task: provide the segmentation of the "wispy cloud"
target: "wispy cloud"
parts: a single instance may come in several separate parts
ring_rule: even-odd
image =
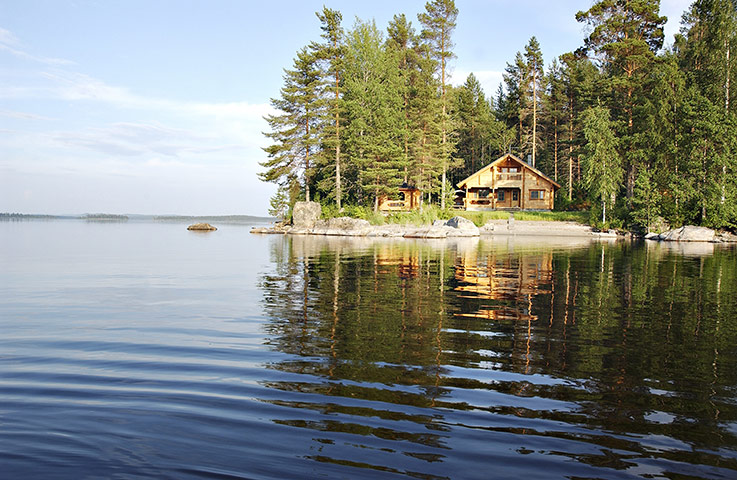
[[[188,155],[198,155],[219,152],[244,150],[245,146],[237,144],[223,144],[221,138],[215,138],[190,130],[167,127],[155,124],[131,123],[118,123],[102,128],[88,128],[81,132],[60,132],[53,137],[56,141],[67,146],[79,147],[108,155],[119,156],[140,156],[161,155],[174,157]]]
[[[18,119],[25,120],[51,120],[51,118],[45,116],[24,112],[15,111],[7,110],[0,110],[0,116]]]
[[[54,66],[74,65],[75,63],[70,60],[36,55],[27,52],[17,37],[13,33],[6,29],[0,27],[0,50],[7,52],[14,56],[22,59],[44,64]]]

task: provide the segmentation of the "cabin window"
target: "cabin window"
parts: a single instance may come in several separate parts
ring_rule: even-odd
[[[478,190],[478,197],[481,198],[487,198],[489,195],[490,191],[491,190],[487,188],[483,188]]]
[[[497,200],[501,202],[503,202],[505,199],[505,191],[501,190],[502,191],[498,191],[497,196]]]
[[[530,199],[533,200],[539,200],[537,199],[543,200],[545,197],[545,190],[531,190],[530,193]]]

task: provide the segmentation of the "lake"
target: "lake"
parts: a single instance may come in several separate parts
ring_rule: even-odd
[[[737,249],[707,244],[674,245],[638,242],[592,242],[587,239],[511,237],[428,241],[250,235],[247,225],[222,224],[216,232],[188,232],[185,224],[136,221],[108,223],[62,220],[0,222],[0,478],[80,479],[85,478],[257,479],[370,478],[455,479],[626,479],[737,479]]]

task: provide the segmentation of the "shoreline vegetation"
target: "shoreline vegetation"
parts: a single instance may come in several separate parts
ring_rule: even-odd
[[[430,0],[415,20],[399,12],[385,26],[357,18],[353,26],[343,27],[341,12],[325,7],[317,13],[316,38],[295,53],[292,66],[285,69],[281,95],[270,100],[275,113],[266,117],[270,129],[264,134],[269,143],[259,179],[277,185],[269,214],[285,217],[297,201],[319,201],[326,209],[357,218],[350,210],[367,209],[377,213],[382,199],[400,200],[399,186],[407,185],[420,192],[419,205],[445,208],[465,200],[458,183],[505,153],[513,153],[560,185],[553,202],[555,211],[587,210],[585,222],[603,231],[658,232],[690,225],[737,232],[737,64],[732,46],[737,45],[737,5],[727,0],[694,0],[682,16],[680,32],[672,40],[664,37],[665,16],[660,15],[660,0],[633,2],[594,0],[586,11],[570,12],[586,31],[579,48],[543,60],[542,47],[534,34],[507,63],[502,81],[494,92],[485,92],[472,72],[461,85],[450,85],[447,74],[455,57],[453,37],[459,12],[453,0]]]

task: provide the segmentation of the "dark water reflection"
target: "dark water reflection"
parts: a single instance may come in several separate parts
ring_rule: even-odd
[[[0,478],[420,478],[424,479],[551,478],[733,479],[737,470],[737,250],[709,245],[667,245],[648,243],[591,243],[587,240],[506,238],[499,240],[424,241],[254,236],[244,226],[225,226],[209,235],[195,235],[178,225],[24,222],[0,227]]]
[[[272,253],[278,272],[264,277],[262,285],[271,347],[293,355],[268,367],[297,375],[294,381],[267,383],[270,388],[307,394],[304,399],[283,405],[293,408],[295,416],[279,423],[311,430],[316,452],[311,459],[426,478],[557,477],[735,478],[737,474],[737,408],[735,404],[737,327],[735,251],[710,245],[690,246],[687,253],[659,244],[592,244],[569,239],[549,244],[522,239],[426,243],[382,242],[297,237],[274,243]],[[303,419],[304,410],[319,414],[316,418]]]

